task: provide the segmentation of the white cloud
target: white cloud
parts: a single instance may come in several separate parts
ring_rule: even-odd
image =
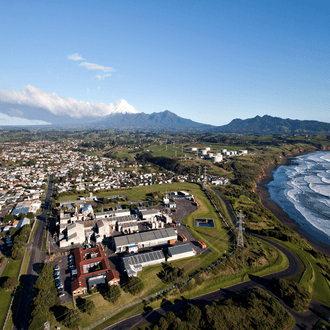
[[[40,120],[31,120],[23,118],[15,117],[0,113],[0,126],[13,126],[40,125],[48,125],[52,123]]]
[[[69,54],[68,59],[76,61],[83,60],[84,60],[81,56],[76,53],[70,55]]]
[[[106,74],[102,75],[103,76],[99,75],[95,76],[101,81],[102,80],[103,82],[106,77],[109,77],[113,74]]]
[[[132,106],[128,104],[125,100],[121,100],[116,104],[110,103],[108,106],[103,103],[93,103],[78,101],[72,98],[65,99],[55,93],[49,94],[31,85],[28,85],[22,88],[22,92],[18,91],[0,91],[0,101],[13,104],[27,105],[28,106],[42,108],[47,110],[56,115],[67,115],[76,118],[81,118],[87,116],[100,117],[115,113],[138,113],[138,111]]]
[[[80,63],[79,66],[83,66],[87,68],[89,70],[93,70],[107,72],[114,72],[115,70],[113,68],[109,67],[104,67],[104,66],[92,63],[82,62],[84,63]]]

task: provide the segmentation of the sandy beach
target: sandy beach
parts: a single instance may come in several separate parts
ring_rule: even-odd
[[[273,165],[266,170],[264,178],[258,183],[256,191],[261,199],[262,204],[270,210],[282,223],[290,228],[306,239],[310,244],[314,248],[318,251],[330,257],[330,245],[318,241],[312,236],[302,229],[299,224],[294,221],[287,213],[282,210],[280,206],[273,201],[269,199],[270,196],[268,190],[264,185],[265,185],[273,180],[273,172],[278,166],[288,164],[291,158],[285,158],[281,164],[277,166]]]

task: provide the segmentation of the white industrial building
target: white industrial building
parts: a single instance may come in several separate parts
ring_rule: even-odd
[[[188,242],[187,244],[179,245],[171,247],[168,248],[168,256],[167,261],[172,261],[180,259],[189,257],[194,256],[196,255],[196,251],[193,249],[192,248]]]
[[[98,234],[99,234],[101,238],[109,237],[110,235],[110,227],[107,221],[103,220],[100,220],[96,222],[96,225],[98,230]]]
[[[128,209],[116,209],[118,210],[110,211],[98,212],[94,214],[94,218],[97,220],[106,218],[106,219],[114,217],[122,216],[126,216],[130,215],[130,210]]]
[[[122,260],[123,266],[125,271],[129,277],[133,276],[137,276],[137,273],[142,270],[143,267],[149,266],[157,264],[164,263],[165,261],[165,257],[162,251],[161,250],[157,250],[157,251],[148,252],[139,254],[137,254],[130,256],[126,256],[122,258]]]
[[[129,235],[114,237],[114,243],[115,253],[126,252],[130,246],[135,245],[139,248],[143,248],[158,245],[167,244],[171,241],[177,241],[177,231],[173,228],[164,229],[166,228],[162,229],[142,232]]]
[[[143,220],[154,221],[158,215],[159,216],[161,214],[159,210],[155,209],[142,209],[138,211],[140,216]]]
[[[83,244],[85,241],[85,235],[84,224],[75,222],[67,226],[67,231],[66,238],[62,239],[59,244],[60,244],[60,248],[78,244]]]

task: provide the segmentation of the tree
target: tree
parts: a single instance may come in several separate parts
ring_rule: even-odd
[[[187,321],[191,324],[198,327],[202,314],[201,310],[196,306],[189,303],[187,304],[186,317]]]
[[[144,285],[142,281],[142,280],[137,277],[129,277],[127,282],[125,284],[125,292],[126,290],[133,295],[135,295],[139,293],[144,289]]]
[[[68,313],[65,318],[64,322],[63,322],[65,326],[66,326],[71,329],[77,328],[78,325],[81,319],[80,313],[76,310],[74,309],[70,309]]]
[[[168,328],[168,323],[164,317],[160,318],[160,319],[158,323],[159,330],[167,330]]]
[[[6,223],[14,221],[15,218],[14,217],[12,214],[7,214],[4,218],[4,222]]]
[[[111,285],[113,286],[110,286],[107,292],[105,293],[104,298],[108,301],[113,303],[114,305],[117,302],[121,295],[121,292],[119,286],[115,285]]]
[[[10,277],[4,282],[3,287],[4,289],[10,291],[8,290],[13,290],[17,285],[18,287],[19,282],[17,278],[15,277]]]
[[[11,257],[15,260],[22,260],[24,255],[23,249],[17,246],[14,246],[11,253]]]
[[[18,219],[20,220],[24,218],[26,216],[22,213],[19,213],[17,216]]]
[[[87,314],[91,315],[94,309],[95,309],[95,305],[93,301],[85,299],[79,297],[76,302],[78,307],[83,313],[87,313]]]
[[[34,214],[32,212],[28,212],[27,214],[27,218],[32,219],[34,218]]]
[[[167,311],[165,315],[166,320],[168,324],[168,326],[170,326],[175,322],[176,318],[175,314],[173,312],[169,311]]]
[[[14,227],[12,229],[11,227],[9,234],[12,236],[14,236],[19,229]]]

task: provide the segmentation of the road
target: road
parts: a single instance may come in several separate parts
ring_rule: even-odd
[[[42,250],[45,232],[50,211],[50,199],[52,194],[53,180],[53,176],[51,174],[45,200],[45,205],[43,208],[41,215],[39,215],[36,229],[32,243],[29,248],[31,249],[30,260],[26,275],[24,275],[24,282],[17,311],[15,316],[13,329],[22,330],[28,329],[31,312],[31,307],[33,303],[33,298],[35,297],[35,293],[33,289],[34,284],[38,276],[40,264],[45,260],[46,254]]]
[[[289,261],[289,267],[284,270],[267,276],[261,277],[250,276],[250,280],[249,281],[225,288],[200,296],[174,304],[155,309],[149,312],[143,313],[117,323],[104,329],[107,330],[123,330],[130,329],[143,324],[154,321],[165,315],[166,311],[170,311],[177,313],[185,310],[188,302],[200,307],[210,303],[215,300],[228,298],[238,293],[258,287],[263,289],[275,298],[296,320],[296,325],[293,330],[304,329],[312,329],[320,318],[319,313],[326,316],[326,318],[330,318],[330,308],[312,300],[310,304],[309,309],[306,313],[298,313],[294,311],[280,300],[273,293],[269,291],[268,286],[273,277],[280,278],[287,278],[295,275],[300,272],[301,266],[299,260],[288,250],[282,246],[274,242],[261,237],[259,238],[273,245],[286,255]],[[219,195],[225,203],[234,224],[236,224],[236,217],[230,205],[223,195],[219,193]]]

